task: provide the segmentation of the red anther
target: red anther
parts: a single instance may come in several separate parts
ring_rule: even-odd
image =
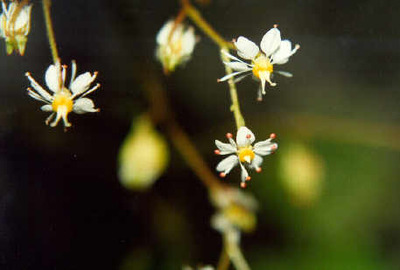
[[[222,172],[218,175],[222,178],[226,177],[226,174]]]
[[[263,101],[262,100],[262,97],[258,97],[257,100],[259,102]]]
[[[244,182],[241,182],[240,185],[241,188],[246,188],[247,186],[248,185]]]
[[[263,170],[261,169],[263,168],[259,167],[257,169],[256,167],[256,172],[259,173]]]
[[[232,138],[234,136],[230,133],[227,133],[226,136],[228,139]]]
[[[64,64],[64,65],[61,66],[65,69],[67,69],[68,66]]]
[[[249,177],[248,175],[245,180],[248,181],[252,180],[251,179],[250,175]]]
[[[220,155],[221,151],[220,153],[220,150],[216,149],[215,151],[214,149],[214,153],[217,155]]]
[[[274,24],[273,27],[276,28],[278,27],[278,24]]]
[[[232,39],[232,42],[235,43],[236,43],[236,39]]]
[[[251,137],[251,134],[247,134],[246,137],[248,139],[252,138]]]
[[[270,139],[275,139],[276,138],[276,134],[275,133],[271,133],[270,135]]]

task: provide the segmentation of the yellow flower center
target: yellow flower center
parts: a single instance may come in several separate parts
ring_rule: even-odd
[[[255,59],[253,62],[254,66],[252,71],[255,77],[260,78],[260,72],[267,72],[272,73],[273,71],[273,66],[268,58],[263,54],[262,54],[255,58]]]
[[[254,152],[251,148],[251,145],[250,147],[246,147],[241,149],[238,151],[238,155],[240,162],[244,162],[251,163],[255,156]]]
[[[67,113],[71,112],[73,108],[73,102],[71,94],[68,90],[64,90],[64,89],[58,93],[55,94],[54,97],[52,104],[53,111],[57,112],[61,108],[62,108],[67,111],[65,112]]]

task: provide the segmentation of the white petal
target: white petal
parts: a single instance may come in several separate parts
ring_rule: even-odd
[[[225,172],[223,173],[228,174],[232,169],[234,167],[238,164],[238,157],[235,155],[230,155],[224,159],[217,165],[216,170],[220,172]]]
[[[250,70],[243,70],[245,71],[240,71],[236,72],[226,75],[223,77],[219,79],[218,78],[218,82],[222,82],[227,80],[237,75],[241,74],[245,72],[247,72]]]
[[[15,30],[18,31],[22,29],[23,28],[28,26],[30,20],[30,16],[32,5],[28,6],[25,6],[20,12],[15,22]]]
[[[293,74],[289,72],[283,71],[274,71],[274,72],[283,76],[291,78],[292,76],[293,78]]]
[[[6,29],[7,25],[7,21],[5,13],[2,13],[0,16],[0,36],[4,38],[6,37],[5,34]]]
[[[234,43],[238,51],[239,52],[237,52],[239,56],[245,59],[250,60],[254,59],[259,52],[259,49],[257,45],[253,42],[246,38],[242,36],[240,36],[235,43]]]
[[[193,27],[189,27],[185,32],[183,35],[182,40],[182,54],[185,55],[191,55],[195,46],[196,42],[196,37],[194,33],[194,29]]]
[[[47,91],[43,89],[41,85],[39,85],[36,81],[31,75],[28,71],[25,75],[26,75],[30,82],[32,87],[37,91],[37,93],[47,101],[50,102],[52,101],[52,97]]]
[[[217,140],[215,140],[215,143],[219,150],[220,150],[220,154],[223,155],[229,154],[236,153],[237,149],[233,145],[226,143],[222,143],[221,141]]]
[[[78,114],[83,114],[89,112],[98,112],[99,110],[94,108],[95,105],[94,104],[92,100],[88,98],[80,98],[76,100],[73,106],[73,111]]]
[[[44,111],[49,112],[53,111],[52,105],[48,104],[46,105],[41,106],[41,110]]]
[[[157,35],[156,40],[158,44],[166,44],[168,40],[169,34],[172,28],[174,23],[173,20],[171,20],[164,24],[160,30]]]
[[[97,76],[97,72],[95,72],[92,76],[90,72],[86,72],[86,73],[79,75],[71,84],[70,89],[74,95],[75,96],[76,96],[88,90],[91,84],[95,79]]]
[[[242,127],[238,130],[236,138],[236,142],[239,147],[245,147],[250,145],[254,142],[255,138],[253,132],[246,127]]]
[[[61,79],[61,72],[60,68],[55,65],[50,65],[46,71],[45,76],[45,80],[47,85],[50,90],[54,92],[58,92],[60,87]]]
[[[260,44],[260,46],[262,50],[266,55],[267,57],[269,56],[277,50],[281,42],[281,38],[280,31],[276,28],[275,27],[271,29],[264,35]]]
[[[247,178],[249,175],[245,167],[240,163],[239,162],[241,169],[241,181],[244,182],[245,182]]]
[[[274,64],[284,64],[287,62],[288,62],[290,56],[292,55],[298,50],[299,46],[297,44],[293,50],[292,49],[291,43],[289,40],[285,40],[283,41],[282,41],[278,49],[272,56],[272,61],[270,61]]]
[[[228,57],[229,59],[233,60],[247,64],[247,63],[236,57],[232,55],[226,51],[225,50],[221,50],[221,53]]]
[[[252,68],[247,64],[243,62],[239,62],[235,61],[233,62],[224,62],[225,65],[231,68],[236,71],[238,71],[251,70]]]
[[[263,158],[260,156],[256,154],[251,164],[251,167],[254,169],[256,169],[260,167],[263,161]]]
[[[271,154],[273,151],[277,149],[278,145],[279,144],[271,142],[271,139],[266,139],[268,140],[258,142],[255,144],[254,145],[254,152],[259,155],[263,156]]]

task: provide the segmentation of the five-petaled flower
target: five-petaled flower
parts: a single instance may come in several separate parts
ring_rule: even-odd
[[[271,141],[276,137],[274,133],[266,140],[255,143],[253,147],[252,144],[255,140],[253,132],[246,127],[242,127],[237,131],[236,142],[232,139],[233,135],[227,132],[226,136],[230,143],[223,143],[219,140],[215,140],[215,143],[218,149],[215,150],[215,154],[222,155],[230,155],[224,159],[217,165],[216,170],[220,172],[220,177],[225,177],[235,166],[239,164],[241,168],[241,186],[242,188],[246,187],[246,181],[249,181],[251,178],[248,173],[246,167],[254,169],[258,172],[262,172],[260,166],[263,160],[262,156],[265,156],[270,154],[278,148],[278,144]]]
[[[194,33],[194,28],[190,26],[188,27],[180,23],[176,24],[174,20],[170,20],[162,27],[156,37],[157,45],[156,55],[160,62],[162,63],[165,73],[171,72],[175,70],[176,66],[184,64],[190,59],[196,43],[196,37]]]
[[[20,55],[24,55],[27,40],[27,36],[30,30],[30,18],[31,14],[32,4],[27,5],[27,1],[17,2],[19,1],[13,1],[7,8],[6,3],[2,0],[2,6],[3,12],[0,16],[0,36],[4,38],[6,42],[6,48],[7,54],[11,54],[15,49]]]
[[[83,114],[89,112],[97,112],[100,110],[95,108],[92,100],[84,97],[87,95],[98,89],[101,85],[99,83],[90,89],[90,86],[97,76],[97,72],[92,73],[87,72],[76,77],[76,71],[77,69],[75,61],[72,61],[72,72],[70,82],[68,88],[65,87],[66,71],[66,66],[61,66],[59,61],[54,65],[50,65],[47,70],[45,75],[45,79],[48,89],[53,93],[51,94],[35,81],[29,72],[25,73],[30,82],[33,89],[29,87],[27,88],[29,96],[47,104],[41,107],[41,110],[48,112],[52,112],[45,122],[48,125],[52,119],[56,116],[54,121],[49,125],[52,127],[56,126],[61,119],[63,120],[65,128],[72,126],[68,121],[67,116],[72,111],[78,114]]]
[[[234,43],[237,49],[237,55],[246,60],[251,60],[251,63],[247,63],[232,55],[224,51],[223,52],[227,57],[235,61],[229,62],[224,62],[225,65],[232,68],[235,72],[227,75],[218,80],[219,82],[227,80],[238,75],[241,75],[234,80],[238,81],[252,73],[255,78],[261,81],[261,85],[258,94],[258,100],[262,100],[262,95],[265,95],[265,85],[267,81],[271,86],[275,86],[277,84],[271,81],[271,76],[273,72],[280,74],[287,77],[292,77],[292,73],[281,71],[274,71],[273,65],[277,64],[279,65],[287,63],[290,57],[301,47],[296,44],[293,50],[290,40],[281,40],[281,35],[276,25],[271,29],[263,36],[260,44],[261,52],[259,48],[255,43],[244,37],[240,36]]]

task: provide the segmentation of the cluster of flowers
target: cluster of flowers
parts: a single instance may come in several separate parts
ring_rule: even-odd
[[[234,78],[234,82],[238,82],[252,73],[254,79],[260,81],[260,85],[257,98],[258,100],[262,101],[262,96],[266,94],[265,88],[267,83],[271,86],[276,86],[276,83],[272,81],[272,75],[275,73],[288,77],[292,77],[291,73],[274,69],[274,65],[281,65],[287,63],[289,59],[300,47],[298,44],[292,47],[292,43],[288,40],[281,40],[281,34],[276,25],[263,36],[260,45],[260,49],[256,44],[245,37],[239,36],[233,43],[240,58],[234,56],[226,51],[222,51],[228,59],[233,61],[223,62],[228,67],[235,71],[217,80],[221,82]],[[223,143],[217,140],[215,142],[218,149],[214,152],[219,155],[229,155],[218,164],[216,168],[221,177],[225,177],[235,166],[239,165],[241,169],[241,187],[246,187],[246,182],[251,179],[246,168],[253,169],[261,173],[262,157],[272,153],[278,148],[277,143],[271,142],[275,138],[275,134],[271,134],[267,140],[256,143],[252,146],[255,139],[254,134],[246,127],[240,127],[237,133],[236,142],[232,139],[233,135],[228,132],[227,137],[230,143]],[[157,48],[156,55],[163,66],[166,73],[174,71],[177,66],[185,64],[190,58],[196,43],[196,39],[194,31],[192,27],[188,27],[170,20],[162,27],[157,36]],[[250,63],[244,61],[239,58],[251,61]]]

